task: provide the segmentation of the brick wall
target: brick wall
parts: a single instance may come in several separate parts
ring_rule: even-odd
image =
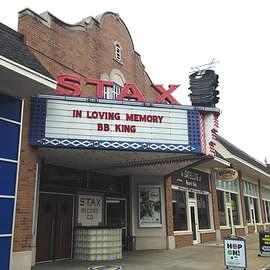
[[[214,225],[214,229],[219,229],[220,223],[218,211],[218,203],[217,199],[216,184],[216,176],[214,171],[212,169],[210,176],[210,183],[212,199],[213,215]]]
[[[49,27],[33,16],[23,13],[19,19],[19,31],[25,35],[25,42],[51,74],[55,77],[62,73],[69,73],[83,77],[89,77],[99,79],[102,73],[110,74],[113,69],[117,69],[121,71],[127,82],[135,82],[142,91],[148,101],[152,101],[159,95],[150,87],[152,83],[144,69],[140,57],[134,50],[132,41],[128,31],[119,17],[112,14],[108,14],[104,16],[101,24],[96,23],[86,28],[74,30],[53,17],[51,17],[51,23]],[[122,49],[122,64],[114,60],[114,41],[120,42]],[[94,86],[82,86],[84,96],[95,96]]]
[[[223,229],[219,230],[221,231],[221,238],[222,240],[227,236],[231,235],[232,232],[231,229]]]
[[[174,234],[173,214],[172,203],[172,190],[171,185],[172,181],[170,176],[169,178],[165,179],[165,192],[166,210],[166,217],[167,231],[167,235],[169,236],[173,236]]]
[[[175,235],[175,247],[178,248],[192,245],[193,243],[192,234],[187,234],[189,235]]]
[[[236,235],[241,236],[245,236],[245,228],[236,228],[235,231]]]
[[[24,105],[24,119],[23,117],[24,124],[22,130],[22,135],[20,159],[20,166],[18,186],[17,195],[16,216],[15,223],[14,242],[13,249],[15,251],[26,251],[31,249],[32,239],[32,227],[33,207],[35,186],[36,170],[36,165],[37,155],[35,150],[28,145],[28,135],[29,129],[28,129],[30,118],[30,104],[27,100]]]
[[[200,234],[201,242],[202,243],[208,242],[211,241],[215,241],[216,239],[216,233],[214,232],[210,233],[202,233]]]
[[[248,233],[250,234],[255,232],[255,226],[253,225],[248,225]]]

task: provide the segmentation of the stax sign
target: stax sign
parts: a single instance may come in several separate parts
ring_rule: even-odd
[[[89,78],[82,79],[78,76],[73,75],[69,74],[62,74],[57,77],[57,85],[56,94],[61,95],[78,97],[82,95],[81,83],[88,85],[92,85],[96,86],[96,97],[101,99],[104,98],[104,87],[113,87],[113,82],[105,80],[101,80]],[[120,93],[117,97],[116,100],[132,99],[137,101],[144,102],[145,98],[142,93],[142,92],[135,83],[125,83]],[[168,91],[161,85],[156,85],[154,84],[150,86],[161,95],[153,102],[156,103],[162,103],[167,100],[170,104],[177,105],[175,104],[181,105],[171,94],[180,86],[178,85],[169,85]]]

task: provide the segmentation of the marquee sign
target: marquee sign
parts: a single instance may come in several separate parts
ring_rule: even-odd
[[[32,98],[32,110],[30,134],[30,143],[32,146],[95,149],[121,150],[192,153],[205,153],[208,144],[204,133],[206,128],[204,121],[206,114],[202,117],[200,112],[189,106],[157,104],[129,101],[100,100],[96,99],[77,97],[45,96],[41,96]],[[209,115],[214,114],[211,111]]]

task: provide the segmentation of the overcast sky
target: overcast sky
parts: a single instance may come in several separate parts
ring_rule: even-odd
[[[217,1],[203,0],[174,0],[163,1],[155,0],[135,1],[119,0],[73,1],[49,0],[43,1],[23,0],[17,1],[9,0],[4,3],[0,10],[0,21],[16,30],[17,26],[17,12],[27,7],[38,13],[48,11],[65,22],[73,24],[88,16],[94,17],[103,12],[110,11],[118,13],[127,26],[132,36],[136,51],[140,54],[143,63],[153,82],[157,84],[181,84],[176,95],[181,104],[189,104],[188,77],[192,67],[210,62],[214,58],[220,62],[215,67],[220,79],[220,84],[218,88],[220,92],[220,102],[218,106],[221,110],[219,134],[250,155],[263,162],[265,158],[270,162],[270,44],[269,32],[270,20],[269,12],[270,2],[261,0],[257,1],[229,0]]]

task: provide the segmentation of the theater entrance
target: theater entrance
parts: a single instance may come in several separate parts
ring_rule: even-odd
[[[64,194],[47,193],[41,192],[40,195],[39,208],[37,233],[36,252],[36,261],[39,262],[52,261],[62,259],[71,258],[72,238],[72,231],[73,209],[73,196]]]

